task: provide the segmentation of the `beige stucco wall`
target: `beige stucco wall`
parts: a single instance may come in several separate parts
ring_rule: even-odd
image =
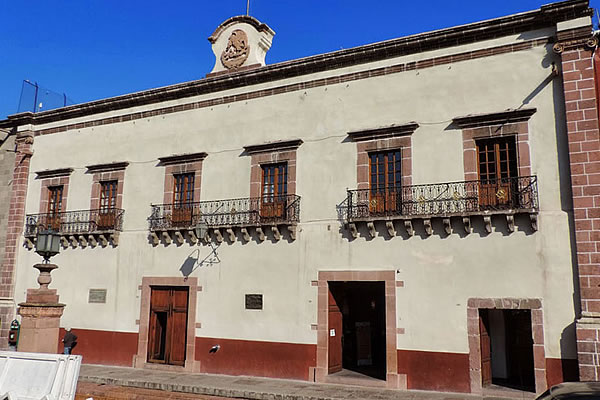
[[[559,77],[546,86],[540,86],[550,74],[553,57],[551,46],[369,79],[145,119],[36,137],[30,171],[73,166],[66,209],[89,209],[92,176],[85,174],[85,165],[115,161],[129,161],[124,182],[125,224],[118,248],[69,248],[53,259],[61,268],[53,273],[54,283],[67,307],[61,323],[79,328],[137,332],[141,276],[180,276],[179,268],[190,254],[199,249],[201,258],[207,254],[208,246],[151,246],[147,240],[150,204],[163,202],[164,167],[156,167],[158,156],[204,151],[209,154],[203,164],[201,200],[249,197],[250,157],[241,155],[244,145],[293,138],[304,140],[297,153],[297,194],[302,196],[299,232],[297,241],[222,244],[217,251],[222,263],[194,271],[203,289],[198,295],[197,322],[202,323],[197,336],[316,344],[316,287],[310,285],[320,270],[398,270],[397,277],[406,287],[397,289],[397,326],[405,329],[405,335],[398,335],[398,348],[405,349],[468,353],[466,303],[469,297],[523,297],[544,299],[546,357],[575,357],[574,341],[561,349],[561,334],[574,321],[573,280],[568,217],[561,188],[557,138],[564,134]],[[529,120],[532,170],[539,178],[540,231],[528,232],[528,221],[517,220],[517,231],[507,235],[500,222],[492,234],[398,237],[389,240],[384,236],[350,241],[341,234],[335,206],[346,198],[346,188],[356,188],[356,144],[345,140],[348,131],[416,121],[421,125],[412,136],[413,184],[464,180],[461,131],[449,126],[453,117],[476,113],[495,112],[522,106],[524,99],[530,99],[525,106],[539,109]],[[16,301],[23,300],[26,288],[35,286],[35,275],[30,266],[40,258],[24,248],[20,249]],[[425,58],[423,54],[287,80],[292,82]],[[39,212],[40,183],[31,174],[26,213]],[[258,313],[244,310],[244,293],[264,293],[264,310]],[[107,304],[87,304],[89,288],[108,288]],[[480,43],[432,53],[440,55],[485,45]],[[494,45],[515,42],[515,36],[491,41]],[[551,33],[545,31],[520,36],[525,39]],[[222,97],[221,93],[193,99]],[[251,88],[281,85],[283,81]]]

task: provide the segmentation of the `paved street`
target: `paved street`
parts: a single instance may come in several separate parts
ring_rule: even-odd
[[[79,381],[78,400],[84,400],[88,397],[82,396],[86,390],[91,394],[97,389],[95,400],[130,399],[211,399],[227,398],[269,400],[335,400],[339,399],[420,400],[430,399],[439,400],[491,400],[523,398],[522,392],[512,392],[510,397],[494,395],[478,395],[417,391],[403,391],[360,387],[317,384],[308,382],[250,377],[239,377],[218,375],[196,374],[89,365],[82,365]],[[149,390],[141,394],[131,388]],[[534,398],[533,394],[525,394],[525,398]],[[128,390],[114,386],[128,387]],[[172,393],[157,392],[161,390]],[[106,385],[101,388],[97,385]]]
[[[89,399],[98,400],[185,400],[224,400],[228,398],[193,394],[170,392],[156,390],[127,387],[108,385],[80,382],[78,385],[75,400],[85,400]]]

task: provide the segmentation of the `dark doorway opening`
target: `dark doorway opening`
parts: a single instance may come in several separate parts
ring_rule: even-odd
[[[386,379],[386,333],[385,286],[384,282],[329,282],[329,374],[344,370],[351,371],[377,379]]]
[[[187,334],[188,301],[189,293],[188,287],[151,287],[150,313],[149,324],[148,351],[147,358],[148,362],[185,366]]]
[[[524,310],[480,309],[479,314],[481,342],[482,374],[482,386],[497,385],[527,391],[535,392],[535,384],[533,344],[531,321],[531,310]]]

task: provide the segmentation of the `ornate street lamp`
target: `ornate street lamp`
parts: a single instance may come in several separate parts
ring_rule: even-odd
[[[60,234],[50,229],[49,230],[39,231],[37,237],[35,248],[36,253],[43,257],[46,263],[48,263],[51,257],[59,253],[60,251]]]
[[[39,289],[28,289],[25,302],[19,304],[18,312],[22,319],[18,348],[18,351],[31,352],[55,353],[59,337],[60,319],[63,313],[65,304],[59,303],[59,296],[56,289],[50,289],[49,285],[52,281],[51,272],[59,267],[49,262],[50,258],[60,252],[60,234],[52,229],[38,231],[35,250],[46,261],[32,266],[40,272],[37,278]]]

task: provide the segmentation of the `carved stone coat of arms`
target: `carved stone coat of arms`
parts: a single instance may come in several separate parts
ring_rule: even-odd
[[[239,29],[235,29],[231,34],[226,47],[223,51],[220,58],[223,66],[228,69],[234,69],[240,67],[248,58],[250,47],[248,42],[248,38],[245,32]]]

